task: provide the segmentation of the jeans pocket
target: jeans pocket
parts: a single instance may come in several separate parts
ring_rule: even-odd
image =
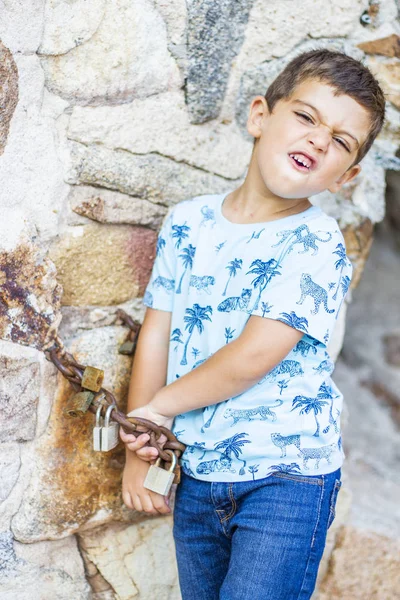
[[[334,520],[336,513],[336,507],[337,497],[340,489],[342,485],[342,482],[338,479],[336,479],[335,482],[330,501],[330,508],[327,526],[328,530]]]

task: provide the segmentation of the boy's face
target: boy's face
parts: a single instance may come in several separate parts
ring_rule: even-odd
[[[291,97],[276,103],[272,113],[269,112],[265,98],[259,95],[252,101],[248,123],[248,132],[258,139],[252,158],[256,163],[260,177],[272,198],[279,199],[302,199],[326,190],[336,192],[346,183],[355,177],[361,170],[359,164],[349,168],[355,160],[359,148],[366,139],[371,124],[368,111],[348,95],[334,96],[335,90],[330,86],[315,80],[307,80],[296,87]],[[295,157],[306,163],[307,166],[299,165]]]

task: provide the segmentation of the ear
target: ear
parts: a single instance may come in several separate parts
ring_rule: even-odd
[[[248,119],[247,124],[247,132],[255,138],[259,138],[261,134],[262,123],[265,116],[269,114],[268,105],[264,96],[256,96],[252,101],[250,106]]]
[[[357,164],[348,169],[345,173],[336,180],[331,186],[327,188],[330,192],[335,193],[339,191],[344,184],[354,179],[361,171],[361,165]]]

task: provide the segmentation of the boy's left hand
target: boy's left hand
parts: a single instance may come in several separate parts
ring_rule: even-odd
[[[150,438],[149,434],[144,433],[136,437],[132,434],[128,434],[120,427],[120,437],[128,449],[135,452],[142,460],[153,461],[158,457],[158,453],[157,449],[146,445]],[[160,414],[151,409],[150,405],[146,405],[132,411],[127,414],[128,417],[139,417],[147,419],[161,426],[171,429],[174,419]],[[162,434],[161,435],[158,442],[162,448],[167,439],[166,436]],[[138,431],[140,431],[142,427],[138,426]]]

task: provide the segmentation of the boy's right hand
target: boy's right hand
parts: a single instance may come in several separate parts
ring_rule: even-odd
[[[135,452],[131,452],[127,449],[125,467],[123,472],[122,493],[123,501],[128,508],[149,514],[167,514],[172,512],[168,504],[168,497],[159,494],[142,487],[149,468],[149,462],[144,461],[137,456]]]

